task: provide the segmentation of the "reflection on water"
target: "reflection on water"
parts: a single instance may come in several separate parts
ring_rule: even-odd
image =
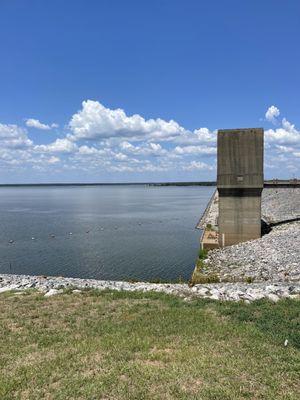
[[[0,188],[0,218],[1,222],[0,237],[0,273],[7,273],[53,275],[117,280],[130,278],[143,280],[160,279],[176,279],[180,276],[185,279],[189,278],[197,255],[200,232],[195,230],[195,226],[213,191],[214,187],[155,187],[133,186],[93,186],[71,187],[38,187]]]

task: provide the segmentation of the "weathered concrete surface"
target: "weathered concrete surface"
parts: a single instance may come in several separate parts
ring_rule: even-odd
[[[260,190],[257,195],[250,196],[246,195],[240,195],[225,196],[221,193],[219,196],[219,216],[218,220],[219,230],[219,243],[220,247],[224,247],[254,239],[261,237],[261,201]]]
[[[287,283],[256,283],[252,284],[240,283],[222,283],[216,284],[196,285],[191,288],[186,284],[155,284],[143,282],[134,283],[111,281],[104,281],[88,279],[69,278],[59,277],[44,277],[20,275],[10,275],[2,274],[0,277],[0,294],[9,291],[14,290],[16,294],[20,294],[25,290],[34,288],[42,292],[47,297],[61,294],[63,289],[72,289],[75,294],[80,295],[82,289],[90,289],[126,291],[159,292],[180,296],[187,301],[197,298],[203,298],[226,301],[242,301],[249,302],[265,298],[275,302],[282,298],[300,298],[300,283],[295,283],[291,284]]]
[[[218,189],[263,188],[264,181],[263,174],[263,164],[264,134],[262,128],[251,128],[247,129],[227,129],[218,131],[218,145],[217,185]]]
[[[203,235],[201,241],[201,248],[206,250],[210,250],[214,249],[219,248],[218,237],[218,232],[213,230],[206,229],[203,233]]]
[[[264,137],[262,128],[253,128],[250,129],[218,130],[218,156],[217,185],[219,196],[219,215],[218,219],[219,233],[219,245],[222,247],[261,237],[261,194],[264,182],[263,173],[263,159]]]

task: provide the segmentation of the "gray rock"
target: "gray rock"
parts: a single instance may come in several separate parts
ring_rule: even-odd
[[[63,290],[54,289],[50,289],[49,291],[45,293],[44,297],[50,297],[56,295],[57,295],[63,292]]]
[[[248,280],[256,282],[268,281],[275,282],[300,282],[300,222],[295,222],[272,228],[273,231],[259,239],[242,243],[236,245],[214,250],[209,252],[203,273],[205,274],[215,273],[219,275],[221,279],[232,281],[246,281]],[[291,237],[296,234],[296,239]]]
[[[269,293],[267,296],[268,299],[274,302],[277,302],[280,298],[280,297],[273,293]]]
[[[196,285],[191,288],[186,284],[156,284],[144,282],[131,283],[127,282],[93,280],[91,279],[66,278],[62,277],[49,277],[47,280],[32,276],[7,275],[3,274],[0,277],[0,293],[10,290],[16,289],[20,292],[27,289],[27,285],[33,285],[39,291],[45,294],[46,298],[63,292],[62,288],[72,287],[77,288],[72,291],[78,294],[84,288],[92,288],[101,290],[110,289],[120,291],[139,291],[146,292],[153,291],[176,295],[185,299],[202,298],[207,298],[216,300],[237,301],[243,301],[248,302],[264,298],[266,298],[272,301],[276,301],[280,298],[300,298],[300,281],[295,281],[292,286],[289,282],[259,282],[250,284],[241,282],[239,283],[219,283],[200,285]]]
[[[2,286],[4,287],[0,287],[0,293],[2,293],[13,290],[15,288],[12,286]]]

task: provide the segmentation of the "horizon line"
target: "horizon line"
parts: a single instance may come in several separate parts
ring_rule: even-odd
[[[102,186],[133,185],[200,185],[217,186],[217,180],[210,180],[208,181],[159,181],[127,182],[57,182],[25,183],[0,183],[0,187],[28,186]],[[294,178],[283,179],[275,178],[264,180],[264,183],[295,183],[299,184],[300,179],[293,177]]]

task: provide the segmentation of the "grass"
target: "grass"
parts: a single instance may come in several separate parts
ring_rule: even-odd
[[[205,249],[200,248],[198,254],[198,258],[199,260],[203,260],[207,258],[208,251]]]
[[[35,291],[24,294],[4,293],[0,295],[0,398],[5,400],[66,399],[205,399],[223,400],[248,399],[299,399],[300,332],[299,311],[299,300],[282,300],[275,304],[265,301],[248,304],[197,300],[189,302],[167,295],[150,293],[103,292],[88,290],[79,294],[69,293],[47,298]],[[284,346],[286,338],[290,342]]]
[[[212,272],[210,273],[203,273],[204,263],[203,261],[207,258],[208,250],[200,248],[199,250],[198,257],[195,268],[192,275],[190,282],[190,286],[197,284],[217,283],[220,282],[220,278],[219,278],[218,274]]]

